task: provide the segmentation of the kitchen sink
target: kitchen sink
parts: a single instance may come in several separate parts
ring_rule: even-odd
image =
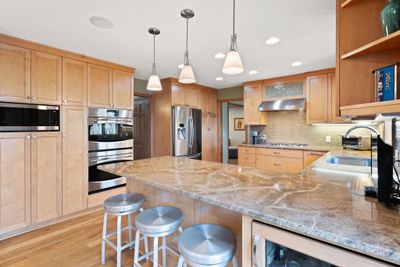
[[[326,162],[330,164],[347,165],[365,167],[371,167],[371,163],[372,163],[372,167],[377,167],[377,160],[373,159],[372,162],[370,158],[352,157],[347,157],[337,156],[333,156],[335,157],[331,157],[327,158]]]

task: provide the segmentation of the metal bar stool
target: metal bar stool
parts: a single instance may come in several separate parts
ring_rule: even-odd
[[[132,241],[132,232],[135,228],[132,226],[131,219],[131,215],[135,212],[144,210],[141,207],[144,201],[144,196],[140,194],[132,193],[126,193],[117,195],[107,198],[104,202],[104,208],[105,210],[103,223],[102,242],[102,250],[101,263],[105,265],[106,259],[106,243],[115,250],[117,251],[117,267],[121,267],[121,252],[128,247],[133,248],[134,245],[140,242],[140,240],[144,239],[145,245],[145,253],[149,252],[148,251],[148,247],[147,238],[143,237],[137,241]],[[108,215],[117,216],[117,230],[112,232],[107,232]],[[128,243],[122,246],[122,239],[121,235],[123,231],[128,231]],[[121,222],[122,216],[127,216],[128,221],[128,225],[122,229]],[[117,235],[117,244],[115,244],[108,239],[113,235]]]
[[[181,267],[187,264],[194,267],[225,267],[232,261],[234,267],[239,266],[235,255],[236,251],[236,239],[233,233],[229,230],[219,225],[211,224],[199,224],[191,226],[183,231],[179,239],[179,251],[181,255],[177,267]]]
[[[145,237],[152,237],[154,240],[153,250],[139,257],[139,242],[136,243],[134,254],[134,260],[133,267],[140,266],[139,262],[143,259],[153,255],[153,267],[158,267],[158,251],[162,250],[162,266],[166,267],[167,254],[167,250],[179,257],[179,254],[174,250],[166,245],[166,237],[177,231],[182,232],[181,223],[182,225],[183,216],[182,212],[179,208],[168,206],[161,206],[157,207],[151,208],[144,211],[136,217],[135,221],[137,230],[135,240],[139,240],[141,234]],[[159,248],[159,238],[162,238],[162,244]]]

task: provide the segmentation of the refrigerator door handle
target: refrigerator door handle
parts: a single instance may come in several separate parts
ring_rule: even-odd
[[[189,139],[189,148],[193,148],[194,140],[194,127],[193,118],[191,117],[189,117],[189,128],[190,132]]]

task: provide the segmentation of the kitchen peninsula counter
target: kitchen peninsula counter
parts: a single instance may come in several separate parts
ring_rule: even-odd
[[[205,161],[200,161],[166,156],[162,157],[101,166],[100,169],[126,177],[129,183],[136,181],[166,191],[223,208],[255,219],[268,224],[341,247],[400,265],[400,214],[398,208],[388,208],[374,199],[365,197],[356,193],[355,188],[359,184],[357,175],[327,171],[319,171],[315,168],[322,159],[298,174],[283,174],[267,172],[255,169]]]

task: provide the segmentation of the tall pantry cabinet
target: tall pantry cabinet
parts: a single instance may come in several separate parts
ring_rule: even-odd
[[[14,234],[20,233],[42,225],[56,222],[59,218],[87,209],[88,205],[88,142],[87,109],[92,100],[94,106],[122,108],[129,109],[133,107],[133,75],[135,69],[83,56],[0,34],[0,101],[22,103],[33,103],[60,106],[60,131],[46,132],[0,133],[0,240]],[[101,91],[106,88],[106,101],[103,101]],[[106,74],[103,78],[99,76],[104,69]],[[92,88],[89,94],[89,84]],[[96,87],[92,86],[95,81]]]

